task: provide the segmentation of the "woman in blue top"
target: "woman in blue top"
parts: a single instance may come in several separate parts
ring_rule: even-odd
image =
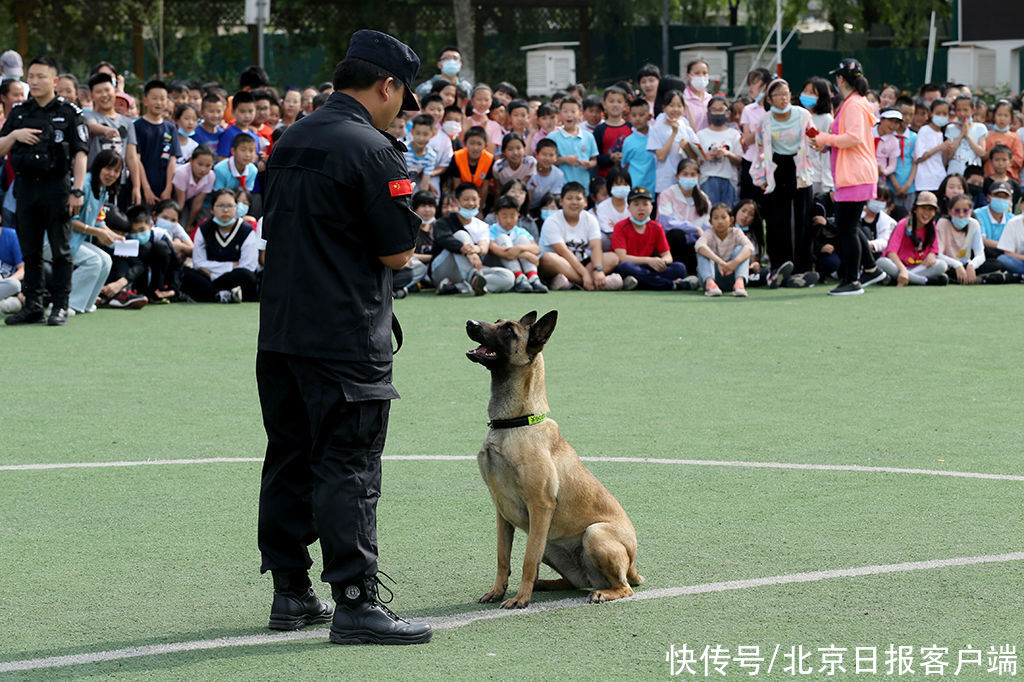
[[[102,150],[94,159],[85,178],[85,193],[82,208],[72,220],[72,234],[69,242],[74,267],[69,304],[69,310],[78,313],[92,312],[96,308],[95,303],[111,269],[112,257],[99,246],[109,246],[115,241],[121,241],[125,238],[105,226],[105,214],[104,205],[109,197],[116,197],[124,161],[115,150]],[[48,245],[44,256],[48,256]]]

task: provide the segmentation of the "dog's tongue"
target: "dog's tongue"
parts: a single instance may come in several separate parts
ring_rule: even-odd
[[[484,345],[481,345],[476,348],[474,352],[480,354],[493,354],[492,350]]]

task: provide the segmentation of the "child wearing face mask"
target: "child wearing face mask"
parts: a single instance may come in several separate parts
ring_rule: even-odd
[[[955,275],[949,278],[951,282],[968,285],[977,283],[986,261],[980,223],[972,216],[973,198],[966,194],[960,194],[950,200],[948,206],[948,215],[941,216],[936,224],[936,236],[939,246],[939,258],[947,264],[948,268],[947,272],[952,271]]]
[[[651,220],[653,198],[649,190],[643,187],[638,187],[629,192],[627,217],[615,224],[612,239],[612,248],[620,261],[615,272],[623,277],[623,289],[628,291],[638,288],[661,290],[691,290],[696,288],[697,282],[696,277],[688,276],[684,264],[673,261],[663,228],[658,222]]]
[[[408,263],[402,270],[394,274],[393,283],[393,294],[396,299],[403,299],[410,293],[418,291],[424,287],[433,286],[428,273],[432,258],[433,236],[433,225],[436,221],[437,207],[436,197],[429,191],[419,191],[413,195],[411,202],[413,211],[418,215],[421,221],[419,230],[417,231],[413,254]]]
[[[939,247],[935,231],[935,218],[938,208],[937,198],[932,192],[922,191],[917,196],[914,209],[908,217],[898,223],[891,236],[885,250],[886,255],[878,260],[878,266],[901,287],[911,284],[918,285],[944,285],[948,283],[947,264],[938,258]]]
[[[952,141],[953,151],[948,163],[947,172],[964,174],[968,166],[981,166],[982,161],[986,154],[986,139],[989,133],[987,127],[982,123],[973,121],[973,105],[971,95],[961,94],[954,99],[953,110],[956,119],[947,124],[945,131],[946,139]]]
[[[994,169],[992,155],[996,146],[1001,145],[1006,147],[1010,153],[1009,162],[1004,170],[1012,180],[1019,181],[1021,168],[1024,163],[1024,144],[1019,136],[1011,130],[1013,119],[1013,112],[1011,103],[1006,100],[1000,100],[995,106],[992,116],[993,126],[986,139],[986,147],[987,157],[984,166],[985,177],[993,177]]]
[[[867,201],[860,220],[860,229],[867,239],[870,252],[876,259],[882,255],[891,234],[897,222],[889,213],[889,206],[892,201],[892,192],[885,186],[880,184],[877,191],[877,198]]]
[[[597,204],[595,212],[602,234],[602,248],[604,252],[612,251],[611,242],[615,226],[629,217],[629,208],[627,201],[632,186],[630,174],[620,167],[612,167],[609,172],[607,178],[609,197]]]
[[[1013,153],[1009,147],[997,143],[989,152],[989,158],[986,162],[986,166],[991,166],[991,171],[984,179],[982,187],[983,194],[988,195],[991,187],[995,182],[1003,182],[1009,184],[1012,190],[1011,206],[1017,206],[1021,198],[1021,191],[1019,183],[1010,175],[1010,168],[1013,162]]]
[[[740,170],[740,199],[755,199],[760,205],[763,195],[762,190],[753,182],[750,172],[751,167],[757,156],[757,146],[755,142],[755,135],[768,111],[762,105],[766,87],[772,81],[772,75],[767,69],[759,68],[751,71],[747,77],[748,92],[752,102],[744,107],[740,120],[740,125],[744,149],[743,160]]]
[[[693,159],[683,159],[677,166],[676,181],[673,185],[657,196],[657,218],[665,229],[674,260],[685,264],[690,272],[696,272],[696,259],[694,245],[709,224],[711,203],[707,196],[699,187],[699,166]]]
[[[811,124],[817,131],[827,131],[831,129],[834,119],[832,112],[831,98],[827,81],[819,77],[812,77],[806,81],[798,99],[801,107],[811,112]],[[814,194],[832,190],[834,187],[829,150],[811,152],[810,157],[813,173],[812,188]]]
[[[687,66],[687,77],[688,83],[683,92],[689,122],[694,131],[698,132],[708,127],[708,106],[713,96],[707,90],[710,83],[708,64],[702,60],[693,60]]]
[[[742,151],[741,136],[738,131],[727,127],[728,117],[728,104],[724,97],[716,96],[710,99],[707,108],[707,127],[698,131],[697,136],[705,157],[700,163],[700,187],[707,195],[711,203],[725,203],[731,206],[737,201],[738,168],[742,161]]]
[[[919,129],[914,151],[914,160],[917,166],[914,180],[917,191],[936,192],[947,173],[946,164],[953,151],[952,141],[945,141],[944,131],[949,120],[950,105],[946,100],[940,98],[933,101],[930,108],[931,112],[928,122]]]

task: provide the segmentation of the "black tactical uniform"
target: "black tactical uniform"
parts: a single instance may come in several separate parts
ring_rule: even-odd
[[[74,104],[59,96],[55,97],[43,108],[31,97],[11,112],[0,133],[1,138],[20,128],[40,129],[39,140],[35,145],[15,143],[10,152],[10,159],[16,174],[14,189],[17,202],[16,225],[25,266],[24,288],[26,311],[42,311],[43,268],[42,263],[43,236],[47,235],[51,246],[53,273],[50,289],[54,311],[67,308],[73,269],[69,245],[71,226],[68,205],[74,159],[78,152],[87,153],[88,133],[81,110]]]
[[[411,209],[411,189],[400,143],[374,127],[364,107],[346,94],[335,92],[321,109],[289,127],[276,145],[269,162],[263,235],[267,242],[260,319],[257,373],[268,443],[260,506],[259,543],[263,558],[262,570],[310,568],[311,561],[305,547],[319,536],[323,550],[324,582],[339,583],[377,574],[375,512],[380,489],[380,455],[384,445],[390,400],[399,397],[391,382],[392,272],[378,258],[412,249],[420,220]]]

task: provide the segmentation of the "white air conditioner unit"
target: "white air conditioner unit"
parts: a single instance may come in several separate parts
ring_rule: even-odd
[[[578,46],[580,42],[555,42],[523,46],[519,49],[527,52],[526,57],[527,84],[526,91],[527,96],[549,95],[556,90],[562,90],[576,83],[576,53],[572,48]]]
[[[970,45],[949,47],[947,55],[947,77],[951,82],[968,83],[973,88],[991,88],[996,86],[996,54],[994,50],[983,47]]]
[[[707,90],[712,93],[728,92],[729,85],[728,62],[728,53],[725,48],[729,47],[732,43],[704,43],[702,44],[691,44],[675,46],[674,49],[680,50],[678,59],[679,69],[678,73],[685,79],[687,71],[686,67],[691,61],[700,60],[708,64],[710,84]]]

